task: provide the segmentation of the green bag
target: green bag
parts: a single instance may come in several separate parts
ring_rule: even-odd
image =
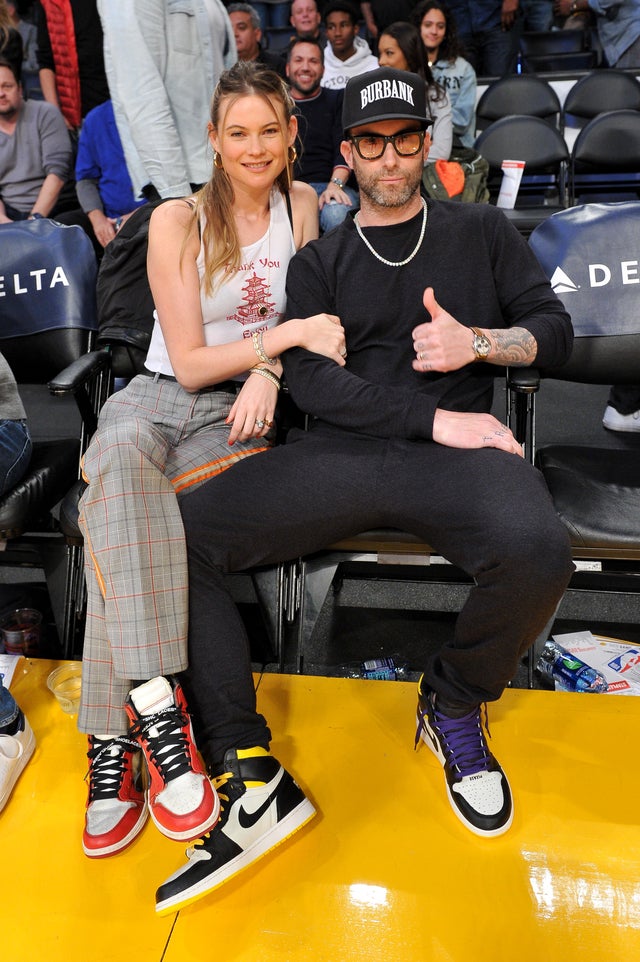
[[[427,164],[424,169],[422,181],[424,190],[427,195],[435,199],[480,203],[488,203],[490,194],[487,184],[489,169],[489,163],[478,151],[472,148],[454,146],[449,161],[456,163],[461,167],[464,178],[464,186],[461,192],[451,195],[437,170],[437,162]]]

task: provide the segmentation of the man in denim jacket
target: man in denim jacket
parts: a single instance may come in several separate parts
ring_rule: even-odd
[[[233,30],[221,0],[114,0],[97,0],[105,41],[105,65],[117,123],[136,197],[166,197],[185,196],[208,179],[211,161],[207,153],[207,126],[211,96],[221,72],[236,62],[237,56]]]
[[[620,68],[632,68],[640,66],[640,0],[556,0],[554,6],[556,14],[566,17],[579,12],[592,11],[596,16],[597,32],[609,67]]]

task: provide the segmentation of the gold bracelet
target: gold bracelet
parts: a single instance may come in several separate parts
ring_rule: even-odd
[[[260,331],[254,331],[251,335],[254,350],[259,360],[262,362],[273,366],[277,364],[278,358],[270,358],[266,353],[263,346],[263,333]]]
[[[257,373],[266,378],[274,384],[279,391],[281,388],[281,383],[280,379],[273,372],[259,366],[256,366],[251,369],[249,373]]]

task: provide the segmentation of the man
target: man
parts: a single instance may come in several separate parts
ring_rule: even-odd
[[[264,64],[279,73],[283,74],[283,62],[282,57],[262,48],[261,43],[262,33],[260,17],[254,7],[247,3],[232,3],[227,10],[232,27],[236,44],[238,59],[245,61],[256,61]]]
[[[608,67],[620,69],[640,67],[640,0],[554,0],[554,10],[557,15],[565,18],[572,14],[585,12],[595,14],[598,37],[603,49]]]
[[[83,228],[92,241],[97,257],[101,260],[104,250],[134,210],[147,202],[135,198],[115,120],[112,102],[109,100],[91,110],[85,119],[79,137],[75,168],[77,202],[81,206],[59,215],[59,222],[68,225],[75,224]]]
[[[294,177],[313,186],[319,197],[320,228],[324,232],[341,223],[351,206],[358,202],[357,192],[346,185],[350,172],[340,152],[342,136],[341,114],[342,108],[342,91],[327,90],[320,85],[323,72],[323,49],[317,40],[300,38],[292,41],[288,53],[286,72],[292,96],[295,102],[301,148],[294,170]]]
[[[465,56],[475,70],[478,76],[492,76],[501,77],[513,73],[516,69],[519,44],[523,20],[519,0],[478,0],[474,3],[469,0],[449,0],[448,4],[457,26],[459,38],[465,50]]]
[[[290,21],[295,31],[295,35],[301,37],[322,38],[321,23],[321,17],[315,0],[293,0],[291,6]]]
[[[47,217],[55,210],[61,191],[71,172],[72,158],[72,146],[63,117],[57,107],[44,101],[24,100],[14,67],[6,60],[0,58],[0,223]]]
[[[224,583],[224,572],[311,554],[340,539],[373,527],[394,527],[416,534],[473,577],[474,585],[456,623],[455,635],[426,660],[418,692],[418,733],[442,762],[453,813],[475,834],[491,838],[509,829],[513,810],[508,779],[487,746],[481,703],[497,700],[515,672],[520,658],[552,616],[572,571],[568,538],[540,476],[526,460],[511,432],[491,415],[491,365],[557,365],[568,357],[572,342],[571,322],[526,243],[495,206],[423,200],[419,189],[429,144],[424,82],[414,74],[383,68],[349,81],[343,102],[344,158],[359,182],[361,208],[333,231],[306,245],[291,261],[287,283],[289,317],[305,317],[321,311],[336,315],[344,327],[348,352],[345,366],[301,349],[286,351],[282,360],[292,398],[311,418],[311,430],[290,432],[288,442],[219,476],[182,501],[190,574],[189,668],[183,679],[199,730],[199,744],[211,772],[219,772],[228,802],[219,823],[157,893],[158,911],[169,912],[203,895],[298,829],[300,798],[268,751],[270,736],[265,719],[257,713],[246,636]],[[393,800],[400,819],[403,804],[422,805],[419,798]],[[370,811],[372,834],[377,829],[375,804]]]
[[[565,17],[577,13],[595,14],[597,32],[608,66],[618,69],[632,69],[640,67],[640,0],[565,0],[555,0],[554,9],[558,16]],[[640,385],[613,385],[611,389],[603,417],[603,425],[607,430],[625,433],[640,433]]]
[[[370,0],[370,2],[360,2],[360,8],[362,17],[365,22],[367,30],[371,37],[375,38],[379,37],[390,23],[403,20],[410,21],[413,8],[415,7],[417,0]]]
[[[336,0],[325,7],[324,20],[328,44],[325,53],[325,68],[322,85],[331,89],[343,89],[349,79],[378,68],[378,60],[372,53],[366,41],[358,36],[358,11],[346,0]]]
[[[19,394],[15,378],[4,356],[0,352],[0,495],[7,493],[19,482],[27,470],[32,455],[32,444],[24,406]],[[0,672],[0,813],[7,802],[15,785],[33,754],[35,747],[35,737],[29,722],[8,688],[3,685],[3,674]]]
[[[186,0],[173,4],[165,0],[97,0],[104,33],[105,61],[116,121],[136,198],[143,196],[149,199],[186,196],[209,179],[211,161],[206,134],[211,96],[222,70],[237,62],[235,42],[229,18],[221,0]]]

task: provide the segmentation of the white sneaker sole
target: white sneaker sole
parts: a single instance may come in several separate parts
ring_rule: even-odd
[[[171,830],[160,821],[156,817],[153,806],[150,804],[149,809],[152,820],[160,832],[166,837],[176,841],[195,841],[213,828],[219,819],[220,813],[220,801],[214,790],[215,802],[214,807],[209,816],[198,825],[190,827],[182,831]]]
[[[110,846],[106,846],[99,849],[90,849],[82,842],[83,852],[87,857],[95,859],[107,857],[120,852],[127,848],[141,832],[145,825],[149,814],[147,803],[145,799],[144,806],[137,821],[130,831],[127,836]]]
[[[25,718],[25,729],[26,741],[20,743],[22,747],[22,753],[18,758],[9,778],[5,784],[0,799],[0,812],[4,808],[20,776],[34,753],[36,743],[34,734]]]
[[[305,798],[291,812],[265,833],[252,845],[207,878],[185,890],[180,897],[156,903],[156,913],[161,916],[173,913],[195,902],[235,876],[292,836],[316,815],[316,810],[310,801]]]
[[[512,824],[514,811],[513,796],[511,798],[511,812],[508,821],[502,826],[492,831],[484,831],[479,829],[466,819],[458,807],[454,798],[445,774],[444,779],[446,789],[451,809],[461,823],[476,836],[482,838],[490,838],[499,836],[507,832]],[[421,729],[420,738],[431,750],[443,767],[444,772],[445,759],[438,742],[438,748],[434,745],[428,733],[425,729],[425,725],[421,723]],[[418,721],[420,724],[420,718],[418,715]],[[503,778],[506,778],[503,772]]]

